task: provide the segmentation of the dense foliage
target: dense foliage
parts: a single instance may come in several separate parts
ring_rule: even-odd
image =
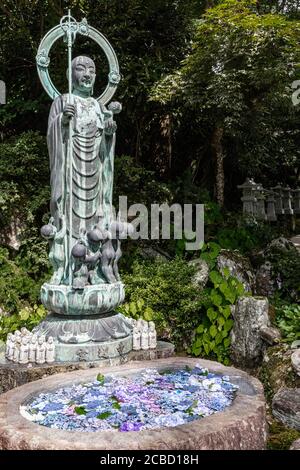
[[[34,57],[41,39],[59,21],[69,5],[76,19],[84,17],[107,37],[116,51],[120,64],[122,79],[115,98],[123,103],[123,113],[117,117],[118,131],[115,167],[114,202],[117,206],[119,194],[128,196],[128,203],[205,203],[205,245],[201,256],[210,264],[210,278],[205,288],[200,289],[192,282],[194,270],[187,262],[200,254],[185,251],[184,240],[152,242],[151,246],[165,251],[168,261],[141,260],[138,242],[123,242],[122,277],[126,285],[126,304],[120,309],[127,315],[155,320],[161,338],[169,338],[180,349],[228,363],[232,322],[231,307],[243,292],[240,284],[226,272],[220,273],[216,270],[215,261],[220,248],[233,249],[250,256],[263,249],[271,239],[284,234],[288,227],[249,221],[240,215],[241,203],[235,186],[251,175],[269,187],[279,182],[295,185],[299,178],[299,107],[292,104],[293,81],[299,79],[299,6],[297,1],[211,0],[67,0],[3,0],[0,5],[0,79],[7,83],[7,102],[0,111],[0,309],[12,316],[0,315],[0,338],[23,325],[33,327],[45,313],[38,303],[41,283],[50,276],[47,244],[40,238],[39,227],[49,219],[49,168],[45,134],[51,101],[40,86]],[[288,340],[294,338],[297,324],[295,303],[299,296],[299,259],[296,255],[272,252],[269,258],[282,282],[281,301],[293,303],[278,314],[277,322]],[[96,45],[81,38],[75,45],[74,54],[88,53],[96,62],[98,72],[95,92],[98,96],[106,85],[108,68],[105,58]],[[61,41],[51,52],[50,74],[57,88],[63,92],[67,90],[65,45]]]
[[[230,338],[230,332],[234,323],[232,317],[232,307],[240,296],[244,295],[244,288],[242,283],[230,275],[228,268],[225,268],[221,273],[217,271],[216,263],[218,255],[220,251],[220,247],[213,243],[203,247],[201,258],[205,260],[211,269],[209,276],[210,282],[205,290],[207,294],[204,304],[204,317],[200,324],[196,329],[194,341],[190,350],[194,355],[212,357],[225,364],[229,364],[229,354],[231,341]]]
[[[255,0],[226,0],[206,12],[202,19],[197,23],[191,51],[178,69],[157,83],[152,92],[152,99],[161,103],[167,110],[181,116],[180,125],[186,130],[185,122],[193,121],[192,131],[197,137],[197,146],[206,141],[209,166],[215,170],[215,191],[219,203],[223,205],[225,185],[231,189],[229,182],[237,171],[239,178],[251,174],[268,185],[270,180],[293,181],[293,169],[299,168],[299,109],[292,104],[292,82],[299,77],[299,22],[278,14],[257,14]],[[199,148],[195,150],[194,165],[198,173],[204,162],[205,152]],[[231,177],[225,174],[230,169]],[[202,160],[197,161],[196,156]]]
[[[182,259],[176,259],[171,261],[135,262],[131,273],[122,275],[123,280],[126,285],[126,295],[129,302],[128,310],[123,306],[124,312],[134,317],[136,312],[147,320],[154,320],[157,326],[160,337],[171,340],[181,349],[190,345],[191,336],[195,327],[198,325],[201,318],[201,308],[203,304],[203,295],[199,293],[199,289],[191,283],[192,276],[195,270]],[[142,307],[138,305],[142,299]]]
[[[266,259],[271,262],[273,271],[273,277],[278,279],[280,289],[279,292],[282,297],[288,299],[292,302],[300,301],[300,255],[296,248],[288,250],[283,250],[275,247],[266,254]]]
[[[19,330],[24,327],[31,331],[34,327],[40,323],[42,319],[46,316],[46,312],[45,308],[41,305],[39,306],[35,304],[32,308],[26,307],[22,308],[18,313],[8,316],[0,316],[0,340],[5,341],[8,333],[12,333],[17,330]]]
[[[300,340],[300,308],[299,304],[290,304],[277,308],[276,317],[276,322],[282,333],[285,340],[290,343],[294,341]]]

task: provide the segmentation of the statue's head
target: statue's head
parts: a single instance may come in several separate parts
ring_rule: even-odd
[[[94,85],[96,76],[96,70],[94,61],[88,57],[84,56],[78,56],[72,60],[72,78],[73,90],[76,90],[82,93],[92,95]]]

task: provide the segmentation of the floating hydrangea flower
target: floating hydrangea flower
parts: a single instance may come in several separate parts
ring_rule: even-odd
[[[142,427],[142,423],[136,423],[126,422],[121,425],[119,430],[124,432],[133,431],[139,431]]]

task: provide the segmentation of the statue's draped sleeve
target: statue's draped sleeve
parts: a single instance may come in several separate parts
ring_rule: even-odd
[[[103,215],[105,222],[109,224],[111,222],[112,212],[112,197],[113,189],[114,167],[114,154],[115,150],[116,134],[114,133],[111,135],[105,135],[104,131],[104,137],[101,142],[100,151],[100,157],[103,163],[102,186],[102,205]],[[106,119],[113,118],[113,114],[102,104],[99,106],[104,118],[104,123]]]
[[[51,190],[51,196],[50,207],[51,215],[54,219],[54,223],[59,231],[59,222],[58,204],[63,208],[64,198],[64,186],[65,164],[64,152],[65,138],[61,123],[63,107],[63,96],[59,96],[54,101],[51,107],[48,122],[47,141],[50,163],[50,168],[51,174],[50,178]]]

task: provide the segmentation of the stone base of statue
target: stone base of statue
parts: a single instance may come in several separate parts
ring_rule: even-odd
[[[105,314],[114,310],[123,302],[125,296],[123,283],[119,282],[115,282],[110,284],[106,283],[94,285],[88,285],[81,289],[75,289],[71,286],[65,285],[55,285],[48,283],[43,283],[41,290],[41,300],[46,309],[51,312],[62,315],[80,316]]]
[[[82,360],[93,361],[127,355],[132,349],[132,325],[126,317],[115,310],[124,300],[124,285],[120,282],[84,286],[84,289],[75,289],[71,286],[46,283],[41,288],[41,299],[43,304],[51,313],[32,331],[40,336],[53,337],[55,342],[55,356],[57,362],[74,362]]]
[[[56,362],[75,362],[83,360],[90,361],[94,361],[127,355],[132,349],[132,327],[130,321],[122,314],[116,312],[112,312],[105,315],[81,316],[71,317],[54,314],[48,315],[32,332],[38,335],[44,335],[47,337],[53,337],[55,342],[55,352]]]

